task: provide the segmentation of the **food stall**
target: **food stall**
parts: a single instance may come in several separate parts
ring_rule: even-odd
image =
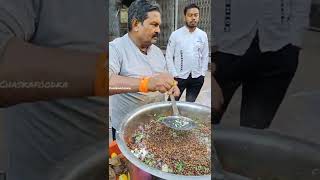
[[[214,132],[214,146],[216,150],[212,150],[213,158],[212,167],[213,173],[211,177],[217,180],[246,180],[251,179],[268,180],[272,179],[287,180],[299,180],[303,179],[314,180],[320,180],[320,146],[316,144],[295,138],[269,131],[265,131],[243,128],[229,128],[215,127]],[[149,116],[155,112],[161,113],[170,111],[169,104],[164,103],[160,104],[154,104],[146,107],[142,107],[136,111],[128,115],[122,126],[122,130],[117,134],[118,140],[117,144],[111,144],[109,148],[109,158],[114,152],[118,155],[122,154],[131,164],[129,171],[132,173],[130,179],[146,180],[157,179],[211,179],[210,176],[187,177],[159,170],[150,166],[135,156],[128,146],[128,141],[135,131],[135,126],[139,128],[139,124]],[[88,147],[87,149],[77,153],[57,166],[49,177],[53,180],[57,179],[64,180],[103,180],[108,179],[107,174],[107,159],[106,155],[107,149],[105,142],[102,142],[94,147]],[[208,116],[207,111],[197,106],[195,107],[189,104],[177,104],[182,114],[186,115],[189,110],[194,113],[188,113],[204,119]],[[157,143],[163,144],[161,141]],[[117,147],[116,150],[112,147]]]

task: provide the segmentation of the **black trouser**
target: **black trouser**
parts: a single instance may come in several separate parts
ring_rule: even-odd
[[[299,48],[290,44],[277,51],[271,52],[266,52],[262,53],[259,48],[258,42],[258,38],[255,38],[247,51],[243,56],[239,56],[218,52],[215,53],[213,59],[216,65],[216,71],[214,75],[223,92],[224,100],[224,104],[221,112],[217,114],[218,117],[213,118],[213,124],[219,124],[221,119],[233,95],[240,85],[242,85],[242,99],[241,106],[240,125],[243,126],[261,129],[268,128],[270,125],[286,93],[288,87],[297,69],[299,52]]]
[[[116,129],[112,127],[112,136],[113,140],[116,140]]]
[[[204,82],[204,76],[200,76],[197,78],[192,78],[191,73],[187,79],[176,78],[174,79],[178,82],[178,86],[180,90],[180,96],[175,98],[178,101],[183,93],[186,88],[186,101],[189,102],[195,102],[195,101],[199,94]]]

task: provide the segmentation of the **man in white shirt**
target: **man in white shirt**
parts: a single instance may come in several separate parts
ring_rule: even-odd
[[[178,86],[182,94],[186,88],[186,101],[190,102],[194,102],[199,94],[204,82],[205,73],[208,69],[208,57],[209,53],[208,42],[208,38],[206,33],[198,28],[197,27],[199,20],[199,7],[195,4],[191,4],[186,6],[184,10],[184,15],[185,25],[172,33],[169,39],[167,48],[166,52],[166,56],[167,66],[170,74],[174,76],[176,81],[178,81]],[[175,99],[179,100],[181,95]]]
[[[213,32],[215,43],[217,50],[214,54],[213,59],[216,69],[214,76],[222,89],[224,100],[222,110],[218,117],[213,120],[215,124],[220,123],[221,118],[229,103],[235,91],[242,85],[242,97],[240,121],[240,125],[253,128],[263,129],[269,127],[277,111],[296,72],[301,44],[302,35],[308,24],[308,19],[310,7],[310,0],[259,0],[255,1],[247,0],[238,1],[224,0],[213,2],[213,19],[214,25]]]
[[[109,43],[109,82],[110,92],[113,96],[110,97],[110,109],[111,121],[113,129],[113,136],[115,136],[115,131],[119,130],[121,123],[126,115],[135,109],[146,104],[158,101],[164,101],[165,95],[161,94],[166,92],[171,93],[175,96],[179,96],[180,92],[177,86],[175,86],[175,79],[167,72],[165,59],[161,50],[156,46],[154,44],[157,40],[160,30],[161,19],[160,8],[158,4],[150,2],[146,0],[135,0],[130,6],[128,12],[128,33],[122,37],[116,39]]]

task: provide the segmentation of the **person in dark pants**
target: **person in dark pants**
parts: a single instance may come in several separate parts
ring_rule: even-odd
[[[222,90],[224,101],[219,112],[215,113],[213,120],[213,124],[219,124],[224,113],[233,95],[238,88],[242,85],[242,96],[240,120],[240,125],[242,126],[260,129],[264,129],[269,127],[277,111],[296,72],[301,44],[302,35],[308,24],[308,17],[310,6],[310,0],[303,1],[295,0],[289,1],[285,0],[279,1],[276,0],[263,2],[246,0],[241,2],[227,0],[223,0],[214,4],[213,7],[215,27],[213,29],[214,39],[217,50],[214,52],[213,59],[216,69],[213,75],[220,86]]]
[[[190,73],[187,79],[177,78],[174,79],[178,82],[178,86],[181,92],[183,92],[185,89],[186,91],[186,101],[189,102],[195,102],[196,98],[197,98],[204,83],[204,76],[200,76],[196,78],[192,78],[191,74]],[[181,96],[181,95],[179,96],[174,99],[179,100]]]
[[[115,140],[116,140],[116,129],[112,127],[112,139]]]
[[[297,69],[299,53],[299,48],[289,44],[277,51],[273,52],[261,52],[258,43],[258,38],[256,37],[248,50],[243,56],[239,56],[220,52],[215,53],[214,56],[216,67],[215,77],[223,92],[224,102],[222,110],[219,114],[221,116],[226,109],[233,95],[240,85],[242,85],[242,96],[240,125],[243,126],[261,129],[269,127],[274,116],[284,97],[288,87]],[[219,123],[222,117],[217,117],[214,123]]]
[[[201,29],[197,28],[199,21],[200,15],[199,8],[196,4],[191,4],[186,6],[184,10],[184,14],[185,26],[178,29],[172,33],[169,39],[168,44],[166,51],[166,58],[168,70],[175,78],[176,81],[178,81],[178,86],[181,92],[180,96],[174,99],[179,100],[184,90],[186,89],[186,102],[194,102],[199,94],[204,82],[205,75],[208,68],[208,55],[209,57],[208,38],[206,32],[202,31]]]

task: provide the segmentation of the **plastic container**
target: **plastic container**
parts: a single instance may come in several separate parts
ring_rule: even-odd
[[[152,175],[148,173],[147,173],[133,165],[133,164],[129,162],[128,167],[130,176],[130,180],[152,180]],[[114,141],[109,144],[109,157],[110,157],[112,153],[116,153],[117,155],[121,154],[121,152],[116,142],[117,141]],[[118,180],[118,176],[117,179]]]

